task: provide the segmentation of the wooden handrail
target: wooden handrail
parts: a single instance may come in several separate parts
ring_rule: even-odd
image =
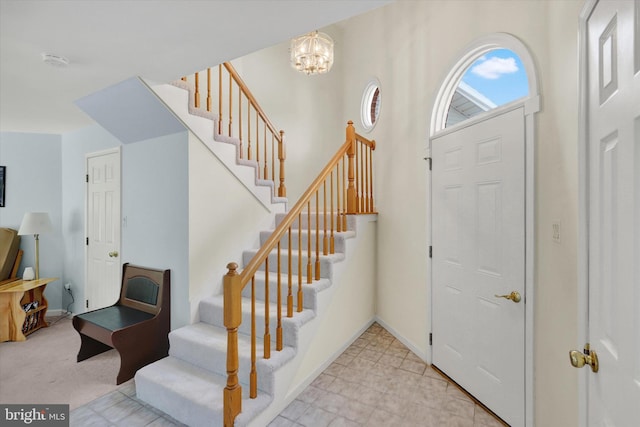
[[[372,152],[375,148],[375,143],[357,134],[353,126],[353,122],[349,121],[346,130],[346,140],[315,179],[239,274],[236,263],[228,263],[228,272],[224,277],[224,302],[225,324],[228,334],[227,365],[228,378],[224,393],[224,426],[232,426],[235,418],[241,410],[241,403],[238,399],[241,394],[241,387],[238,381],[238,348],[237,335],[242,319],[241,296],[244,288],[251,282],[251,341],[252,345],[249,398],[257,397],[257,382],[255,346],[256,334],[255,319],[256,311],[255,288],[256,284],[255,275],[264,264],[265,284],[263,358],[270,358],[271,339],[269,313],[269,256],[277,247],[276,269],[278,273],[277,288],[277,299],[276,352],[283,349],[281,313],[281,258],[282,242],[288,243],[287,282],[284,288],[287,292],[287,317],[293,317],[293,310],[292,247],[292,231],[295,227],[294,222],[298,220],[297,263],[298,280],[297,299],[297,313],[303,310],[302,278],[304,274],[302,262],[302,223],[306,219],[307,230],[306,277],[308,285],[321,277],[320,257],[335,253],[334,233],[347,230],[346,214],[373,213],[373,171]],[[315,248],[312,247],[312,230],[315,234]],[[316,214],[312,228],[312,209]],[[336,176],[334,190],[334,171]],[[360,158],[356,161],[358,151]],[[322,238],[322,255],[320,247]],[[330,222],[326,221],[329,214]],[[348,181],[346,170],[348,166]]]
[[[212,112],[212,92],[217,92],[218,100],[218,106],[217,134],[237,138],[239,142],[239,157],[258,162],[259,175],[262,179],[273,181],[278,197],[286,197],[285,174],[285,163],[286,157],[284,143],[284,131],[276,129],[246,84],[230,62],[218,65],[218,80],[217,85],[212,85],[211,68],[206,69],[206,91],[200,89],[201,80],[198,73],[194,73],[193,80],[194,87],[193,98],[193,107],[199,109],[201,105],[201,93],[206,92],[206,112]],[[227,76],[223,76],[223,69],[228,75],[228,83],[226,82]],[[182,77],[181,81],[188,82],[188,77]],[[245,108],[243,98],[247,101]],[[236,95],[238,100],[233,101]],[[272,147],[267,147],[270,142]]]
[[[335,163],[345,154],[351,142],[347,141],[340,148],[297,202],[251,260],[244,268],[240,274],[241,281],[243,288],[248,282],[251,277],[255,274],[262,264],[264,260],[282,238],[285,232],[294,221],[326,178],[331,170],[335,167]]]
[[[225,62],[222,64],[229,73],[233,78],[251,104],[265,123],[273,135],[279,135],[279,132],[271,122],[246,84],[240,76],[230,62]],[[278,142],[281,139],[277,138]]]

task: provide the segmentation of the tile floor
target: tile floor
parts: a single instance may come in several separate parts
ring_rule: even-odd
[[[407,349],[404,345],[378,324],[374,323],[273,421],[268,427],[380,426],[389,427],[500,427],[504,425]],[[70,425],[79,427],[92,426],[181,426],[176,420],[136,399],[134,382],[131,380],[112,392],[72,411]]]

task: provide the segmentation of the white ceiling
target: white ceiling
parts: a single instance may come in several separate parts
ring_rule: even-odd
[[[139,76],[154,82],[168,82],[185,75],[284,41],[292,37],[351,17],[388,3],[394,0],[0,0],[0,131],[50,133],[60,134],[89,125],[93,121],[74,105],[73,101],[134,76]],[[67,57],[70,64],[64,68],[53,67],[42,62],[42,52]]]

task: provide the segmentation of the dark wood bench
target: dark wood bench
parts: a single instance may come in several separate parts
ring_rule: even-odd
[[[122,282],[120,298],[114,305],[73,316],[73,326],[81,336],[81,346],[77,356],[77,363],[113,348],[119,353],[121,362],[116,384],[120,384],[132,378],[141,367],[167,356],[169,347],[168,334],[170,330],[170,271],[151,269],[125,263],[123,267]]]

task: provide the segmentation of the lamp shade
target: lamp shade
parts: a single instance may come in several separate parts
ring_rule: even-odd
[[[52,224],[50,219],[48,213],[38,212],[29,212],[24,215],[21,225],[18,232],[19,235],[36,235],[52,231]]]

